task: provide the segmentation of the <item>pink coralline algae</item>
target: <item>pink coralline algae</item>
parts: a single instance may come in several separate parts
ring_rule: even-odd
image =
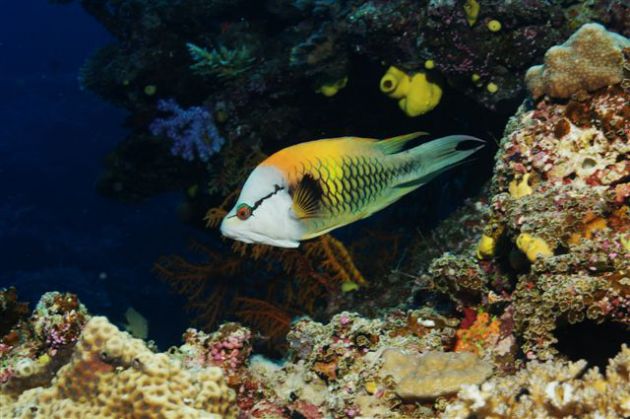
[[[79,336],[83,326],[87,320],[87,311],[78,300],[75,294],[52,292],[44,295],[36,307],[31,319],[36,335],[45,341],[49,349],[49,355],[53,355],[59,350],[76,342]]]
[[[87,311],[74,294],[54,292],[49,292],[42,296],[30,318],[23,312],[21,318],[16,318],[11,330],[3,330],[0,339],[0,382],[2,390],[10,393],[22,391],[49,382],[58,368],[67,360],[86,322],[89,318]]]
[[[582,186],[619,186],[630,174],[630,162],[623,158],[628,152],[628,134],[630,130],[630,94],[619,87],[614,87],[597,93],[591,100],[585,102],[571,101],[566,104],[559,104],[544,100],[537,104],[536,109],[516,115],[522,128],[509,134],[509,140],[503,144],[503,150],[497,163],[493,186],[495,192],[508,192],[510,181],[522,179],[526,174],[530,174],[527,182],[534,189],[543,182],[546,186],[571,184]]]
[[[251,353],[251,331],[235,323],[225,323],[216,332],[209,334],[189,328],[183,337],[185,342],[180,351],[187,366],[217,366],[223,369],[230,384],[235,384],[238,380],[238,372],[244,365]]]

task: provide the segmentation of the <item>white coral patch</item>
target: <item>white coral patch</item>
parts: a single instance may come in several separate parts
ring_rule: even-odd
[[[547,384],[545,388],[545,393],[548,399],[554,406],[558,408],[562,408],[566,406],[570,403],[574,401],[574,395],[575,393],[572,385],[568,383],[561,383],[554,381]]]
[[[459,395],[460,398],[471,402],[471,409],[476,410],[481,408],[485,406],[486,402],[485,398],[480,390],[479,386],[475,385],[462,385]]]

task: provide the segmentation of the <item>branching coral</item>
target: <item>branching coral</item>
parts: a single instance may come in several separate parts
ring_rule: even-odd
[[[249,325],[253,328],[262,332],[273,343],[283,342],[292,320],[297,315],[303,313],[287,308],[282,308],[264,300],[254,298],[242,297],[237,297],[234,301],[235,306],[234,311],[235,315],[245,323]],[[283,343],[278,344],[284,348]]]
[[[205,261],[195,263],[178,256],[165,257],[156,264],[157,273],[172,284],[177,292],[187,296],[189,300],[188,306],[198,313],[198,317],[207,328],[213,326],[221,311],[230,307],[230,312],[273,339],[274,344],[279,344],[288,329],[291,318],[299,314],[313,314],[319,301],[342,290],[342,284],[366,285],[366,281],[354,264],[349,252],[342,243],[328,234],[306,243],[299,249],[283,249],[262,245],[249,245],[234,241],[230,255],[223,250],[196,245],[194,249],[207,256]],[[239,286],[235,286],[234,276],[247,276],[250,271],[265,272],[267,292],[262,300],[260,290],[251,289],[244,280]],[[226,214],[225,207],[230,205],[231,194],[221,207],[209,210],[206,218],[209,226],[215,226]]]
[[[342,242],[329,235],[325,235],[307,242],[303,246],[304,250],[285,250],[263,245],[248,245],[241,242],[234,242],[232,246],[233,251],[242,256],[246,256],[257,261],[268,258],[280,260],[285,271],[289,274],[304,278],[303,282],[313,280],[329,288],[344,282],[352,282],[365,286],[366,280],[354,264],[348,251]],[[227,213],[226,209],[230,203],[229,198],[236,196],[236,193],[229,195],[220,207],[210,209],[206,215],[207,227],[217,227],[220,221]]]
[[[174,156],[179,156],[192,162],[197,156],[202,162],[207,162],[212,155],[220,151],[225,141],[219,132],[214,121],[214,117],[209,110],[201,107],[192,107],[185,109],[181,108],[173,99],[158,101],[158,111],[171,114],[167,117],[155,119],[149,127],[153,135],[164,135],[172,141],[171,152]]]
[[[222,254],[198,243],[193,243],[192,250],[205,256],[205,260],[200,263],[192,262],[180,256],[173,255],[159,259],[154,267],[155,271],[159,276],[170,284],[177,293],[184,295],[188,298],[187,308],[195,313],[202,325],[209,329],[215,325],[220,315],[225,308],[226,298],[233,290],[230,279],[242,270],[241,262],[236,258],[226,259]]]
[[[628,417],[630,413],[630,394],[627,390],[630,386],[630,350],[624,345],[618,355],[610,361],[604,376],[596,367],[584,372],[587,364],[583,361],[574,362],[550,361],[545,363],[533,362],[513,376],[494,378],[478,386],[467,386],[459,392],[457,399],[449,405],[444,413],[443,418],[462,417],[489,417],[501,419],[514,418],[564,418],[569,417],[592,418],[605,418]]]

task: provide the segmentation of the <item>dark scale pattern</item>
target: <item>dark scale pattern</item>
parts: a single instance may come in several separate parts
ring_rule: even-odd
[[[360,211],[376,199],[387,185],[393,174],[391,170],[385,169],[379,159],[360,156],[357,157],[344,157],[341,161],[341,168],[343,172],[343,176],[340,181],[342,188],[339,197],[341,202],[335,210],[338,212],[350,212],[355,213]]]
[[[304,159],[296,169],[298,180],[308,172],[320,185],[322,189],[321,203],[324,210],[333,216],[348,212],[355,213],[359,212],[378,198],[386,187],[390,186],[394,178],[407,175],[415,169],[416,165],[411,161],[402,165],[392,168],[385,167],[377,157],[349,156],[338,159],[321,157],[313,157]],[[340,177],[331,174],[342,172]]]

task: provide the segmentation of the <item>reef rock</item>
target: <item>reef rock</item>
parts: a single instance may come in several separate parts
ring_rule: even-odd
[[[459,393],[456,401],[449,405],[444,413],[443,418],[477,417],[508,418],[564,418],[568,417],[591,418],[618,418],[630,416],[630,349],[624,345],[617,356],[611,359],[604,375],[595,367],[584,372],[587,364],[583,360],[575,362],[549,361],[545,363],[533,362],[513,376],[494,378],[480,385],[465,386]]]
[[[7,394],[17,394],[34,387],[48,385],[59,368],[69,361],[73,349],[85,324],[90,317],[85,307],[79,301],[76,295],[70,293],[48,292],[41,297],[30,317],[28,315],[28,304],[18,303],[15,289],[0,291],[0,311],[2,318],[8,320],[0,331],[0,392]]]

